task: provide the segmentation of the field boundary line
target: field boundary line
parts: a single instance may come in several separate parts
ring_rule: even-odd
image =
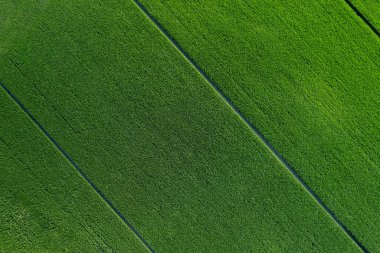
[[[344,0],[346,3],[355,13],[374,33],[379,37],[380,37],[380,33],[374,25],[366,18],[364,14],[362,14],[358,8],[349,0]]]
[[[224,101],[233,111],[259,139],[279,162],[285,167],[304,189],[328,215],[357,246],[364,252],[370,252],[362,244],[335,215],[330,208],[326,206],[320,198],[314,192],[303,180],[297,173],[295,170],[269,142],[261,133],[239,110],[231,101],[221,90],[206,74],[197,64],[171,36],[166,30],[158,21],[155,17],[150,14],[143,4],[142,4],[137,0],[132,0],[146,17],[153,23],[156,27],[172,44],[176,49],[185,59],[205,80],[218,94]]]
[[[21,102],[1,81],[0,84],[1,87],[22,110],[48,139],[68,161],[76,170],[79,174],[98,195],[108,206],[121,220],[135,235],[141,242],[151,253],[156,253],[153,249],[137,230],[126,218],[114,205],[96,185],[91,180],[84,172],[75,162],[71,157],[63,148],[47,131],[37,120],[33,115]]]

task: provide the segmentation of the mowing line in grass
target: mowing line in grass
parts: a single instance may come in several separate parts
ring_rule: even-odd
[[[112,203],[104,194],[87,176],[84,172],[75,162],[70,156],[62,147],[46,130],[37,120],[33,115],[21,102],[1,81],[0,85],[2,88],[12,99],[28,116],[32,121],[43,133],[69,162],[77,171],[80,175],[92,188],[111,209],[137,237],[150,252],[155,253],[153,249],[137,230],[126,218]]]
[[[336,216],[323,202],[295,171],[292,167],[282,156],[266,139],[254,125],[245,117],[231,101],[231,100],[226,97],[218,87],[205,73],[196,63],[179,45],[170,35],[165,29],[147,10],[138,0],[133,0],[134,2],[145,15],[145,16],[149,18],[161,32],[173,45],[182,55],[214,89],[220,96],[232,109],[240,118],[252,131],[262,142],[267,148],[278,160],[297,180],[304,188],[309,194],[326,212],[343,231],[352,239],[363,252],[369,252],[365,247],[347,228]]]
[[[366,25],[379,37],[380,37],[380,33],[374,25],[368,20],[350,0],[344,0],[350,8],[354,11],[357,16],[361,18]]]

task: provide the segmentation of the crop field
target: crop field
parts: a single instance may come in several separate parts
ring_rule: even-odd
[[[0,184],[0,219],[1,223],[0,242],[0,252],[9,252],[22,251],[29,252],[52,251],[61,252],[66,251],[97,252],[114,250],[121,251],[126,249],[131,252],[148,252],[133,234],[103,202],[92,189],[78,175],[70,165],[31,121],[3,90],[0,90],[0,115],[1,119],[0,146],[1,151],[0,158],[1,171]]]
[[[0,81],[0,252],[338,252],[380,252],[380,200],[379,120],[380,39],[345,1],[219,1],[87,0],[69,1],[5,0],[0,2]]]
[[[380,85],[380,47],[379,38],[359,20],[343,1],[319,1],[303,3],[299,1],[263,1],[252,3],[236,1],[229,2],[192,4],[187,1],[156,1],[142,0],[148,9],[217,85],[221,88],[223,92],[275,147],[356,237],[371,249],[380,249],[380,215],[377,211],[380,207],[380,190],[379,150],[380,116]]]
[[[354,8],[356,7],[359,12],[367,19],[370,27],[372,26],[375,31],[379,36],[380,32],[380,0],[351,0],[347,3],[353,4]]]

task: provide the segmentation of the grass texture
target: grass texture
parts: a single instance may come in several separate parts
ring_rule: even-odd
[[[326,214],[216,93],[148,20],[131,1],[24,1],[3,1],[3,24],[0,29],[0,55],[1,80],[24,104],[102,191],[139,231],[157,252],[357,252],[358,248]],[[78,199],[87,204],[86,198],[78,194]],[[112,217],[97,212],[93,215]],[[109,234],[116,229],[110,228]]]
[[[161,1],[141,0],[143,4],[207,75],[284,157],[323,201],[367,248],[374,251],[380,251],[380,199],[377,194],[380,190],[379,134],[380,130],[380,67],[380,40],[344,1],[225,1],[195,1],[175,0]]]
[[[86,183],[27,116],[10,98],[1,88],[0,93],[0,117],[1,121],[0,130],[0,172],[0,224],[0,252],[115,252],[148,252],[133,234]]]
[[[380,0],[350,0],[353,5],[361,12],[376,29],[379,33],[380,31]]]

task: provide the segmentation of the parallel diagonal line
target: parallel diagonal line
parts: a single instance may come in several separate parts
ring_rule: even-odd
[[[319,205],[328,215],[343,231],[363,252],[368,252],[364,245],[359,241],[337,217],[328,206],[323,203],[323,202],[316,194],[303,180],[297,173],[294,168],[293,168],[261,133],[239,110],[231,101],[221,90],[205,73],[187,53],[182,48],[171,36],[165,29],[148,11],[138,0],[133,0],[133,1],[141,11],[173,45],[186,60],[206,81],[218,94],[225,102],[238,116],[246,125],[259,139],[279,162],[287,169],[305,190]]]

